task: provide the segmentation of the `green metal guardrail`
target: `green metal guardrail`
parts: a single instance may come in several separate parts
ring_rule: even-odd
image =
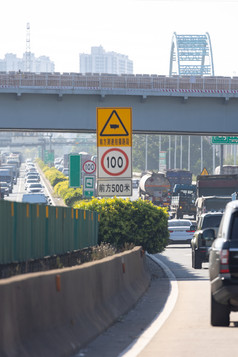
[[[84,248],[97,245],[98,241],[98,224],[99,218],[97,212],[76,209],[65,207],[54,207],[42,205],[5,201],[0,199],[0,264],[7,264],[15,262],[22,262],[34,259],[40,259],[49,256],[57,255]]]

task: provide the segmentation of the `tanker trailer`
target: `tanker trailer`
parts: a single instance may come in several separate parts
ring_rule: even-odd
[[[154,204],[158,206],[164,207],[168,207],[170,204],[170,188],[171,186],[169,181],[166,177],[165,174],[158,172],[160,173],[150,173],[146,174],[140,179],[139,186],[139,197],[143,199],[144,200],[149,200]]]

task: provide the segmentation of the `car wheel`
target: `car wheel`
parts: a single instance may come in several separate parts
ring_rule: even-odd
[[[193,248],[192,250],[192,268],[194,268],[195,262],[195,256]]]
[[[192,251],[194,252],[193,257],[194,261],[193,262],[193,268],[196,269],[201,269],[202,267],[202,263],[200,255],[198,250],[196,250]]]
[[[211,325],[214,326],[229,326],[230,320],[230,311],[229,306],[218,303],[214,298],[212,294],[211,295]]]

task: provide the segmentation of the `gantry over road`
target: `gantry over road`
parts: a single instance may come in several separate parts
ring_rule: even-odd
[[[211,135],[221,135],[238,134],[238,123],[237,119],[238,107],[238,77],[215,77],[183,76],[133,75],[88,74],[84,75],[79,73],[44,73],[38,74],[32,73],[12,72],[8,73],[0,72],[0,130],[24,130],[61,131],[96,132],[96,107],[131,107],[133,115],[133,133],[140,133],[182,134]]]

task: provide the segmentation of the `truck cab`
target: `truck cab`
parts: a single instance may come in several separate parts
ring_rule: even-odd
[[[195,205],[196,197],[196,185],[178,184],[176,184],[173,189],[171,200],[171,204],[170,208],[174,217],[178,219],[183,217],[185,215],[194,216],[194,219],[196,219],[196,209]]]

